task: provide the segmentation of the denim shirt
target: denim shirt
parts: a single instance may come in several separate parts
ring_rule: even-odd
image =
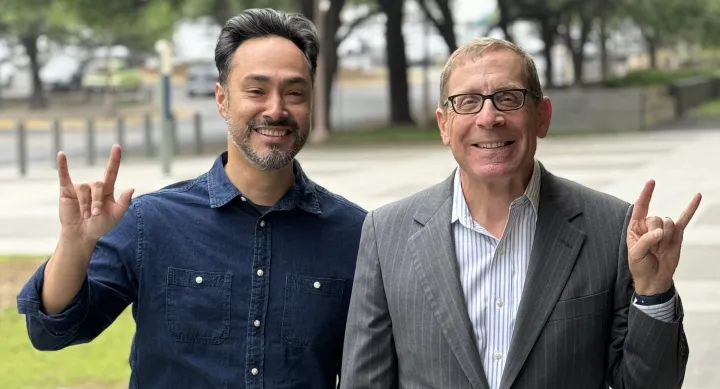
[[[157,191],[137,197],[119,223],[98,242],[89,265],[88,276],[77,296],[63,312],[50,316],[44,314],[40,299],[45,264],[41,266],[21,291],[17,299],[19,312],[26,315],[28,333],[33,346],[41,350],[56,350],[93,340],[131,304],[136,327],[130,353],[130,388],[334,388],[340,371],[344,331],[362,225],[367,211],[309,180],[295,161],[295,184],[277,204],[262,211],[243,196],[229,180],[224,170],[227,152],[219,156],[210,171],[193,180],[177,183]]]

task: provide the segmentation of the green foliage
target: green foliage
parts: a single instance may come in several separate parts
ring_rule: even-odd
[[[42,34],[50,34],[54,31],[58,31],[64,29],[68,22],[73,20],[73,16],[71,11],[62,0],[0,0],[0,30],[6,35],[19,37],[26,36],[34,36]]]
[[[631,18],[643,31],[646,37],[654,40],[659,43],[669,43],[677,39],[697,39],[700,32],[700,26],[699,21],[703,20],[706,15],[708,4],[716,0],[624,0],[620,12]]]
[[[246,9],[253,8],[271,8],[291,12],[299,12],[299,2],[296,0],[179,0],[184,2],[183,6],[184,15],[193,18],[205,16],[209,16],[217,25],[224,25],[227,20]]]
[[[99,44],[121,44],[135,50],[151,50],[158,39],[171,37],[175,23],[182,15],[179,9],[182,0],[116,0],[101,2],[94,0],[64,0],[77,16],[81,23],[91,29],[94,40]]]
[[[685,69],[664,70],[656,69],[647,69],[631,72],[624,76],[610,79],[603,82],[603,85],[607,87],[622,87],[641,86],[666,85],[682,79],[701,76],[709,76],[718,75],[720,69],[710,68],[696,69],[689,68]]]

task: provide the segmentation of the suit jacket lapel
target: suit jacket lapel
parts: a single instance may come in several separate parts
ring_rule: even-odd
[[[461,285],[450,224],[452,207],[452,176],[431,190],[429,196],[423,200],[414,217],[422,227],[409,240],[409,247],[414,257],[415,270],[419,277],[421,287],[447,341],[474,388],[485,389],[489,388],[477,346],[476,337],[468,313]]]
[[[515,327],[501,384],[501,389],[509,389],[519,373],[565,286],[585,238],[585,233],[570,223],[581,212],[581,208],[570,195],[572,190],[542,167],[542,175],[536,232],[523,293],[517,314]]]

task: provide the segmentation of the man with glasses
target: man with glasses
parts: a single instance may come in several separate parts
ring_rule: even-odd
[[[648,208],[655,182],[648,181],[634,205],[553,175],[535,157],[537,139],[547,136],[552,112],[550,101],[543,95],[534,61],[522,49],[506,41],[484,38],[467,43],[451,55],[441,77],[441,102],[436,114],[443,142],[450,148],[459,167],[443,182],[400,201],[372,211],[365,219],[346,329],[341,389],[376,388],[501,389],[518,388],[588,389],[677,388],[682,385],[688,358],[688,345],[682,328],[683,309],[671,280],[679,260],[683,232],[701,201],[698,193],[677,221],[648,216]]]

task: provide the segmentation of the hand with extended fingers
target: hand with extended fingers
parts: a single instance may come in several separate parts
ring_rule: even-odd
[[[94,244],[102,236],[111,230],[117,223],[129,207],[134,189],[129,189],[124,191],[116,201],[114,193],[121,157],[121,151],[119,146],[113,145],[103,181],[88,182],[74,184],[69,176],[67,157],[63,152],[58,153],[57,162],[60,187],[60,199],[59,214],[62,227],[62,238],[72,242]]]
[[[652,295],[664,293],[672,287],[673,276],[679,262],[680,254],[684,231],[699,206],[702,197],[699,193],[695,195],[687,208],[675,222],[669,218],[662,219],[656,216],[648,216],[649,206],[654,188],[656,183],[652,180],[647,182],[634,206],[627,234],[628,261],[630,271],[633,277],[636,293],[643,295]]]

